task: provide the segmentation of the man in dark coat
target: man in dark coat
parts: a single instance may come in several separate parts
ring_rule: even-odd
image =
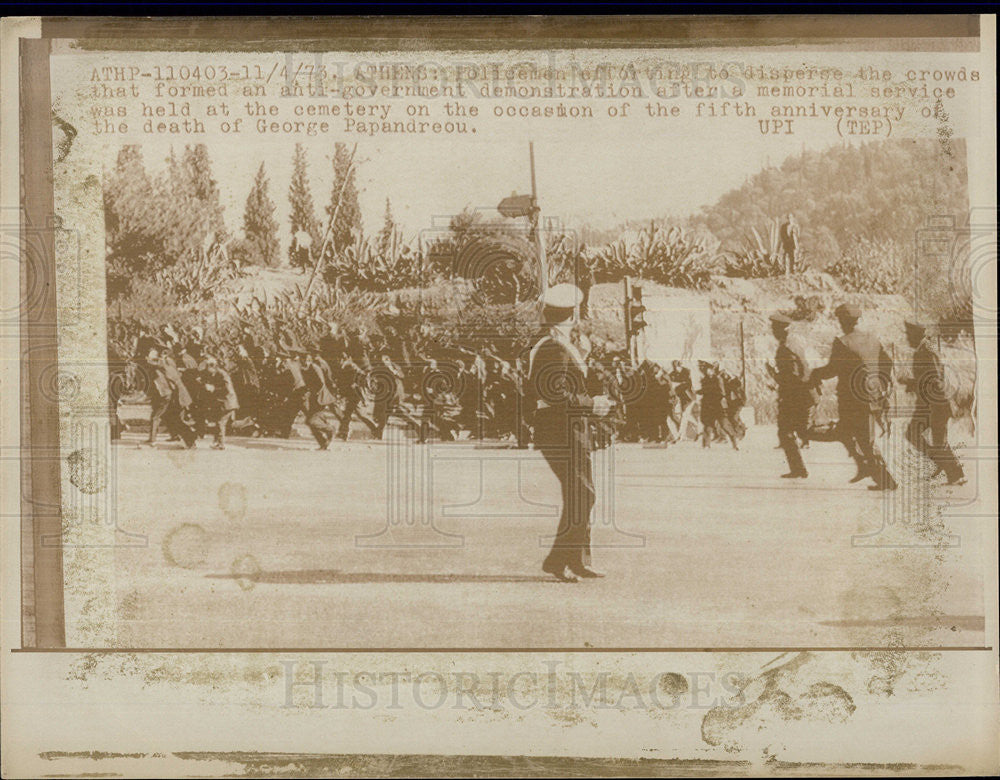
[[[240,407],[232,380],[228,372],[220,366],[215,356],[206,355],[199,371],[199,389],[201,396],[198,402],[200,416],[199,425],[213,425],[214,435],[213,449],[225,450],[225,439],[226,429],[235,412]]]
[[[542,566],[542,570],[565,582],[577,582],[580,577],[595,578],[604,575],[590,567],[590,515],[596,499],[592,469],[588,415],[604,416],[610,411],[610,400],[605,396],[592,397],[587,391],[586,364],[570,338],[577,310],[582,300],[582,293],[574,285],[560,284],[549,289],[543,299],[543,318],[548,330],[531,350],[529,358],[529,380],[525,388],[525,407],[533,411],[534,443],[560,481],[562,496],[562,510],[556,535],[551,549]]]
[[[737,438],[742,439],[746,433],[746,427],[742,420],[741,414],[746,402],[746,396],[741,378],[729,373],[724,370],[719,371],[726,397],[727,406],[726,417]]]
[[[338,394],[344,399],[344,403],[339,426],[336,437],[344,442],[348,439],[351,420],[356,415],[361,417],[359,409],[364,400],[363,391],[367,383],[367,373],[351,356],[345,354],[339,368],[331,366],[336,380]]]
[[[283,344],[279,354],[283,354],[282,367],[284,372],[287,392],[282,428],[285,438],[290,437],[299,412],[305,410],[307,390],[302,368],[302,360],[305,355],[305,351],[295,340]]]
[[[372,394],[372,421],[374,425],[372,432],[376,439],[382,439],[387,424],[391,415],[399,410],[405,397],[404,382],[404,372],[392,359],[388,351],[383,351],[374,362],[367,376],[367,385]],[[421,441],[425,431],[421,425]]]
[[[237,347],[235,362],[235,367],[231,375],[233,383],[240,405],[236,416],[242,421],[242,425],[249,426],[255,435],[259,435],[260,428],[259,421],[260,413],[261,379],[260,372],[245,343],[241,343]]]
[[[951,403],[946,385],[943,363],[936,349],[926,336],[927,325],[914,317],[906,321],[905,326],[908,343],[914,350],[912,361],[912,378],[905,381],[906,388],[916,395],[916,403],[906,431],[906,438],[917,450],[934,463],[937,474],[943,472],[950,485],[960,485],[966,482],[963,468],[948,443],[948,425],[952,415]],[[930,442],[926,441],[929,432]]]
[[[176,366],[167,354],[165,344],[150,344],[141,366],[147,377],[146,387],[151,406],[149,445],[155,446],[161,420],[170,434],[182,439],[188,448],[194,447],[196,437],[193,429],[182,417],[191,405],[192,398]]]
[[[786,275],[797,271],[797,258],[799,250],[799,227],[793,214],[789,212],[784,222],[780,225],[779,232],[779,238],[785,265],[785,271]]]
[[[331,321],[328,325],[328,331],[320,337],[318,342],[319,354],[333,371],[338,371],[348,351],[348,341],[337,322]]]
[[[700,386],[698,393],[702,396],[700,415],[702,425],[703,447],[710,447],[712,438],[726,436],[734,449],[739,450],[737,438],[728,417],[728,403],[723,379],[719,372],[717,364],[699,361],[702,374]]]
[[[808,473],[799,448],[799,437],[805,435],[809,427],[812,408],[815,404],[815,391],[810,385],[810,371],[803,346],[799,340],[789,334],[791,319],[784,315],[778,314],[771,317],[772,331],[778,342],[774,364],[766,364],[767,370],[777,384],[778,402],[777,422],[779,443],[785,454],[790,471],[781,476],[785,478],[807,478]]]
[[[844,335],[834,339],[828,364],[813,370],[810,384],[817,386],[825,379],[837,377],[838,422],[831,432],[834,438],[842,442],[857,466],[857,472],[850,482],[856,482],[868,477],[874,481],[871,490],[894,490],[897,486],[877,446],[875,430],[878,416],[888,396],[892,373],[892,360],[879,340],[874,336],[856,327],[861,315],[860,308],[852,304],[842,304],[834,311]],[[821,438],[811,433],[810,438]]]
[[[685,425],[689,410],[695,398],[690,370],[679,360],[673,360],[669,377],[673,387],[676,405],[671,407],[670,414],[671,419],[677,432],[678,439],[683,440],[686,434]]]

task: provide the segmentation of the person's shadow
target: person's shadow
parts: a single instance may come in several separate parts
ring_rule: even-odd
[[[213,579],[229,579],[261,584],[298,585],[321,584],[427,583],[514,583],[559,582],[552,577],[541,575],[444,574],[424,573],[405,574],[401,573],[345,572],[336,570],[315,569],[303,570],[216,573],[204,575]]]

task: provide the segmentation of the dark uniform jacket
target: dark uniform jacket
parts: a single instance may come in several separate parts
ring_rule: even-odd
[[[810,384],[811,371],[805,356],[804,346],[796,339],[789,337],[783,345],[779,343],[775,356],[775,362],[776,372],[774,377],[778,387],[779,399],[794,403],[806,403],[813,404],[817,400],[815,391]]]
[[[682,367],[670,372],[669,376],[675,387],[675,393],[682,405],[685,406],[692,401],[694,397],[693,386],[690,370],[685,367]]]
[[[172,398],[177,401],[182,408],[188,408],[192,402],[192,398],[184,382],[180,372],[171,358],[166,357],[145,360],[146,364],[149,368],[151,381],[149,391],[152,400],[156,400],[153,395],[167,401]]]
[[[206,410],[214,414],[221,414],[239,409],[239,402],[229,373],[220,367],[212,368],[207,368],[201,372],[200,383],[204,393],[203,403]]]
[[[545,335],[532,349],[529,360],[529,380],[525,387],[525,410],[534,412],[532,421],[535,429],[535,441],[538,446],[567,447],[572,443],[589,445],[586,417],[593,409],[594,402],[588,391],[585,363],[575,347],[551,335]]]
[[[307,392],[307,404],[310,411],[316,411],[335,402],[335,396],[330,392],[327,382],[326,373],[321,363],[315,361],[302,369],[303,379]]]
[[[712,376],[703,376],[699,392],[702,396],[701,409],[702,420],[713,419],[721,415],[728,407],[723,378],[717,374]]]
[[[837,378],[838,407],[842,418],[846,414],[875,412],[883,407],[891,382],[892,360],[878,339],[867,332],[855,330],[834,340],[828,364],[812,371],[813,379]]]

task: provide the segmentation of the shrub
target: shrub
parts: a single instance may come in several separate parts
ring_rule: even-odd
[[[717,266],[714,248],[710,248],[708,239],[676,226],[668,228],[650,222],[649,226],[633,234],[628,234],[609,244],[594,256],[593,269],[596,282],[616,282],[627,276],[646,279],[670,286],[690,288],[705,288]]]
[[[764,278],[783,275],[785,271],[785,259],[780,240],[780,229],[778,219],[768,220],[767,226],[762,233],[753,226],[750,233],[744,236],[741,248],[726,255],[725,270],[727,276],[743,278]],[[801,263],[800,257],[795,262]]]
[[[382,291],[422,285],[426,283],[428,274],[421,254],[404,245],[397,232],[385,245],[385,249],[380,251],[373,248],[370,241],[362,236],[356,237],[353,243],[336,252],[328,259],[323,271],[324,279],[330,284],[348,291]]]
[[[575,234],[561,233],[546,235],[546,256],[548,283],[552,285],[567,282],[575,284],[583,288],[592,285],[594,278],[593,268],[595,257],[579,240]]]
[[[230,257],[225,245],[218,245],[209,250],[202,251],[197,258],[181,257],[174,264],[161,267],[153,273],[151,280],[170,293],[179,304],[189,304],[195,302],[212,300],[222,293],[231,281],[241,275],[240,267],[236,261]]]
[[[881,294],[904,294],[909,287],[908,261],[907,254],[899,244],[892,240],[874,240],[864,237],[858,237],[842,254],[840,258],[825,270],[839,280],[847,291]]]

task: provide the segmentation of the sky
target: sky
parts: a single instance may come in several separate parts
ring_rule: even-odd
[[[535,143],[536,179],[543,215],[573,227],[585,223],[597,229],[610,228],[629,220],[669,216],[684,217],[713,201],[768,165],[777,165],[791,153],[798,154],[804,148],[824,148],[830,141],[792,145],[785,139],[764,139],[753,145],[734,143],[720,125],[718,139],[680,135],[643,145],[623,144],[620,136],[604,138],[539,138]],[[451,216],[465,208],[490,209],[513,192],[530,193],[528,140],[489,142],[420,139],[419,144],[359,142],[355,160],[361,210],[366,234],[375,234],[382,226],[386,197],[390,199],[394,217],[408,243],[425,231],[436,234]],[[245,203],[258,167],[263,161],[283,246],[290,238],[288,192],[295,141],[248,144],[208,143],[213,172],[221,191],[227,225],[232,230],[240,230]],[[333,142],[306,144],[310,182],[318,215],[324,220],[323,208],[331,201]],[[161,168],[169,152],[170,144],[145,144],[144,156],[148,169]]]

